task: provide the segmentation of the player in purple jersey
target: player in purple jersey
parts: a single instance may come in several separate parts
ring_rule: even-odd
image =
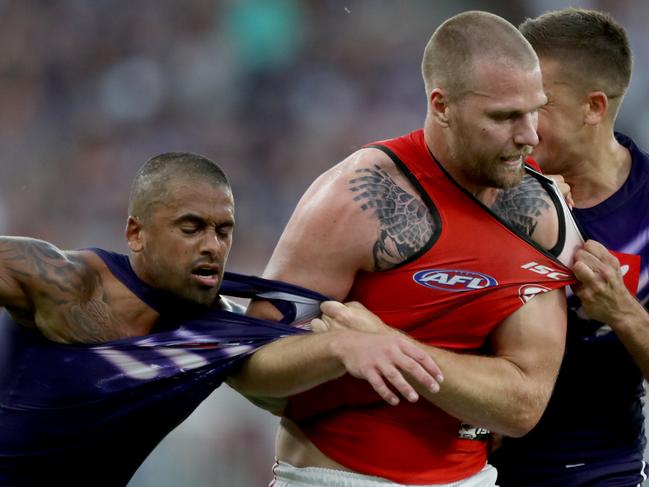
[[[503,487],[548,486],[638,486],[645,480],[647,475],[643,457],[645,442],[642,398],[644,394],[643,379],[649,378],[649,218],[649,156],[628,137],[614,132],[615,120],[630,79],[632,60],[626,32],[610,16],[593,10],[563,9],[526,20],[519,28],[539,54],[548,104],[539,113],[539,143],[533,154],[547,174],[562,174],[572,188],[576,216],[588,237],[592,238],[577,255],[574,271],[581,283],[569,299],[570,308],[566,354],[552,398],[542,419],[532,432],[520,439],[506,438],[490,459],[499,469],[498,484]],[[617,252],[614,258],[605,248]]]
[[[0,318],[0,485],[15,487],[54,484],[72,486],[123,486],[155,445],[249,356],[232,384],[250,396],[286,396],[347,372],[385,387],[384,378],[406,397],[414,391],[399,371],[407,370],[428,387],[440,371],[422,350],[399,336],[346,330],[311,335],[285,324],[269,322],[233,313],[231,305],[218,294],[221,286],[230,294],[282,301],[289,306],[278,305],[288,322],[303,320],[305,308],[316,308],[323,296],[288,285],[224,273],[234,225],[234,203],[227,177],[212,161],[192,154],[169,152],[148,160],[136,177],[131,194],[126,234],[131,257],[99,250],[63,251],[46,242],[26,238],[0,237],[0,306],[7,308]],[[319,357],[317,367],[303,367],[312,357]]]

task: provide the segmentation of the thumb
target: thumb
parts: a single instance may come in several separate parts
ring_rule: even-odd
[[[310,326],[311,331],[315,333],[322,333],[330,330],[328,326],[323,320],[319,318],[316,318],[311,321]]]
[[[320,310],[323,315],[327,315],[335,319],[342,313],[347,309],[346,305],[337,301],[325,301],[320,304]]]

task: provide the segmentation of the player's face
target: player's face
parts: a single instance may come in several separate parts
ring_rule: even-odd
[[[157,288],[167,291],[187,300],[200,304],[208,305],[214,300],[218,293],[228,255],[231,247],[234,222],[234,202],[230,189],[225,186],[216,186],[206,183],[181,182],[174,182],[169,192],[170,196],[164,204],[157,205],[142,225],[141,233],[143,245],[141,256],[142,265],[145,281]]]
[[[526,156],[538,142],[536,130],[538,110],[547,101],[544,94],[540,69],[524,70],[514,66],[482,62],[475,66],[472,90],[450,103],[448,108],[450,136],[449,147],[452,160],[461,174],[459,182],[469,190],[485,187],[507,188],[519,184],[524,174],[523,163]]]
[[[562,73],[560,62],[550,59],[541,59],[544,89],[549,102],[539,110],[538,132],[540,141],[532,154],[547,174],[559,174],[565,170],[567,162],[575,159],[579,160],[579,147],[588,141],[584,140],[584,114],[588,106],[586,95],[580,96],[575,88],[570,84]]]

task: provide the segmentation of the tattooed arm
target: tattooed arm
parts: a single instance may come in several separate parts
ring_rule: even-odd
[[[419,198],[395,182],[388,172],[375,163],[372,167],[355,169],[356,177],[350,180],[350,190],[356,194],[354,201],[358,202],[362,210],[375,217],[379,224],[379,235],[373,246],[374,270],[384,270],[399,264],[419,251],[428,241],[434,232],[434,221],[429,210]]]
[[[375,149],[363,149],[328,171],[315,181],[300,201],[277,246],[265,272],[265,277],[282,280],[311,288],[338,299],[343,299],[348,293],[358,270],[373,271],[390,268],[408,258],[425,245],[432,234],[431,222],[427,210],[406,178],[383,152]],[[364,333],[352,330],[341,330],[336,332],[286,338],[268,345],[255,353],[228,382],[240,391],[248,395],[283,396],[307,389],[348,372],[356,377],[367,379],[382,397],[390,403],[398,402],[397,396],[386,386],[387,381],[403,396],[416,401],[417,394],[400,373],[405,370],[414,375],[416,381],[429,390],[438,390],[436,378],[440,371],[420,347],[395,334]],[[270,318],[276,317],[271,304],[257,301],[250,307],[249,314]]]
[[[425,246],[435,230],[433,220],[428,209],[405,175],[398,169],[387,155],[376,149],[362,149],[319,177],[303,196],[289,222],[271,258],[264,275],[271,278],[281,279],[318,290],[324,294],[340,299],[347,296],[357,271],[378,271],[391,268],[406,260]]]
[[[0,306],[4,306],[16,321],[26,326],[37,327],[47,338],[64,343],[105,341],[120,336],[124,331],[118,328],[116,320],[107,303],[99,273],[90,267],[79,253],[63,252],[47,242],[33,239],[16,237],[0,237]]]

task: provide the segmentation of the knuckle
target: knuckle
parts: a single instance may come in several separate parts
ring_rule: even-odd
[[[385,371],[383,375],[392,382],[397,381],[401,379],[401,375],[396,369],[392,368],[391,368],[386,371]]]
[[[375,391],[384,397],[391,395],[391,392],[385,383],[381,380],[377,378],[376,379],[369,381]]]
[[[401,365],[402,369],[410,373],[412,373],[417,372],[421,370],[421,368],[418,364],[418,363],[412,360],[407,360]]]

